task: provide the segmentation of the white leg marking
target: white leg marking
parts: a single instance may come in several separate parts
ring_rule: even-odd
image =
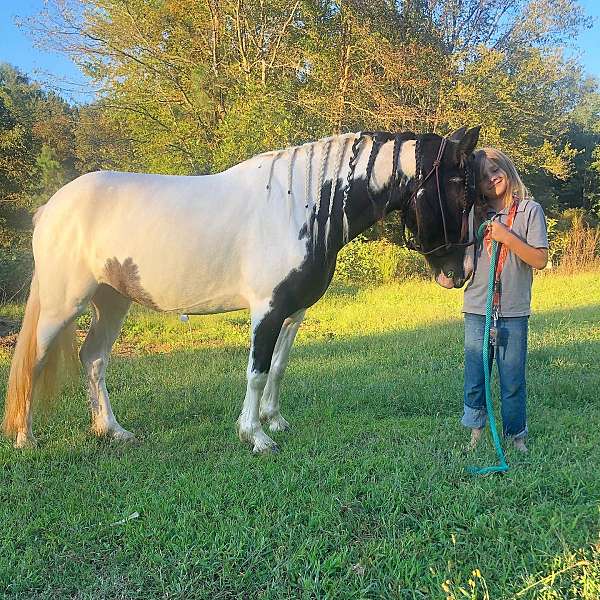
[[[251,356],[247,373],[247,388],[242,410],[238,420],[238,434],[241,441],[252,444],[254,453],[260,453],[278,450],[276,443],[267,435],[263,432],[259,417],[259,412],[258,408],[260,399],[268,377],[268,373],[258,373],[251,370],[252,356]]]
[[[299,328],[305,316],[305,310],[298,312],[284,322],[275,347],[268,378],[260,403],[260,421],[269,423],[270,431],[282,431],[289,428],[289,424],[280,412],[280,391],[281,381],[289,360],[289,354]]]
[[[259,405],[268,377],[268,373],[254,370],[254,351],[258,327],[268,311],[268,303],[251,308],[252,340],[247,369],[247,387],[242,410],[237,422],[238,428],[238,434],[241,441],[251,444],[254,453],[273,452],[278,450],[276,443],[263,431],[259,417]],[[262,343],[259,339],[258,343]]]
[[[108,356],[104,356],[85,364],[88,374],[88,382],[90,393],[90,402],[92,409],[92,431],[99,436],[106,436],[121,440],[131,440],[134,436],[132,433],[124,429],[117,421],[112,410],[105,381],[105,375],[108,362]]]
[[[106,385],[105,376],[111,349],[119,333],[123,321],[129,307],[130,302],[106,286],[101,286],[92,300],[94,312],[91,326],[80,353],[81,360],[87,372],[90,404],[92,416],[92,431],[97,435],[110,437],[120,440],[130,440],[135,436],[122,427],[115,418],[111,405]]]

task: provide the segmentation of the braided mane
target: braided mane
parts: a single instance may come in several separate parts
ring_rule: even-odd
[[[383,217],[397,187],[398,171],[398,162],[402,143],[408,140],[419,139],[411,132],[396,134],[385,132],[357,132],[359,133],[337,135],[301,145],[264,153],[259,156],[271,159],[266,187],[268,200],[271,196],[272,184],[276,161],[287,160],[287,196],[291,218],[294,203],[300,201],[295,196],[293,191],[294,177],[302,176],[304,180],[305,227],[311,234],[314,249],[320,234],[318,217],[323,203],[326,203],[326,219],[323,235],[325,247],[328,247],[334,210],[338,210],[335,200],[336,191],[342,191],[341,211],[343,244],[349,241],[349,225],[347,211],[347,202],[355,177],[356,168],[361,150],[369,138],[372,142],[365,173],[367,193],[372,204],[374,212],[379,218]],[[380,206],[371,193],[369,186],[377,157],[383,145],[390,140],[394,142],[390,190],[386,201]],[[300,174],[297,166],[300,155],[304,157],[304,172]],[[331,180],[331,187],[326,197],[323,191],[326,178]],[[420,174],[420,157],[417,151],[417,174]],[[336,184],[341,181],[340,187]]]

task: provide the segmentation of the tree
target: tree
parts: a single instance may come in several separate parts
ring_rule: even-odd
[[[260,0],[166,0],[152,3],[145,0],[50,0],[47,13],[29,24],[39,38],[70,55],[102,89],[97,102],[82,111],[77,131],[79,164],[83,169],[104,167],[172,173],[204,173],[227,167],[259,151],[341,131],[373,129],[432,131],[443,133],[462,125],[483,124],[482,141],[507,150],[535,190],[551,187],[554,191],[582,165],[573,136],[573,112],[587,91],[578,64],[564,58],[560,47],[589,23],[577,0],[362,0]]]
[[[73,150],[74,136],[73,129],[76,111],[56,95],[43,91],[40,86],[9,65],[0,64],[0,292],[10,294],[23,289],[31,270],[30,242],[32,210],[47,200],[64,183],[77,175]]]

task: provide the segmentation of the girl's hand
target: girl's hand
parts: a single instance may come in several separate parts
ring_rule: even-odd
[[[529,245],[514,234],[504,225],[495,219],[489,226],[492,239],[503,244],[510,251],[515,253],[519,258],[532,267],[538,269],[542,269],[546,266],[548,259],[548,248],[536,248]]]
[[[499,243],[504,243],[511,237],[511,233],[509,229],[503,224],[498,220],[493,220],[489,226],[491,234],[491,238]]]

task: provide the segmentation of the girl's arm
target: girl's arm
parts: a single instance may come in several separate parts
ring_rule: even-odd
[[[503,244],[512,252],[533,268],[539,269],[543,269],[546,265],[548,261],[548,248],[534,248],[523,241],[513,233],[504,225],[495,219],[491,224],[491,237],[499,243]]]

